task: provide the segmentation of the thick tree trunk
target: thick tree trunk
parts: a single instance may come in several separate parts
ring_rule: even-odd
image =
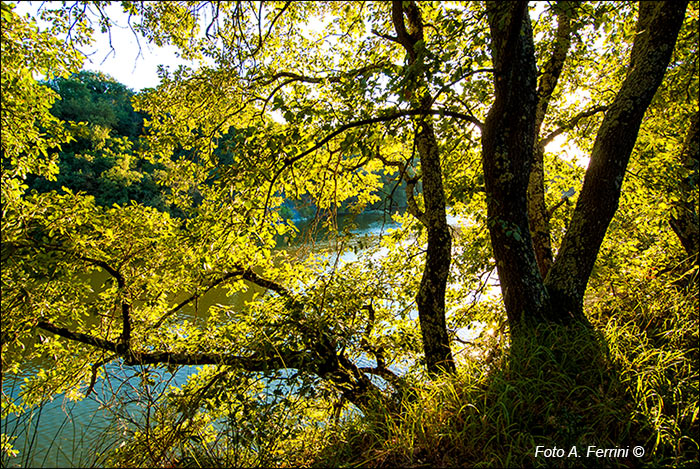
[[[430,117],[426,115],[418,120],[415,140],[421,167],[425,213],[420,221],[425,224],[428,235],[425,267],[416,299],[418,310],[427,370],[432,374],[456,371],[446,327],[445,310],[445,294],[451,259],[451,239],[446,219],[446,210],[439,150]],[[396,0],[392,2],[392,18],[397,36],[394,40],[402,45],[406,51],[409,67],[417,61],[422,61],[424,52],[416,49],[415,43],[424,41],[422,20],[420,12],[415,2],[404,2]],[[406,85],[406,95],[424,97],[412,100],[412,105],[418,109],[429,110],[431,103],[424,77],[419,76]]]
[[[673,205],[673,212],[669,220],[669,224],[679,239],[691,261],[696,264],[698,263],[700,236],[698,205],[692,200],[697,194],[700,181],[699,173],[700,159],[700,128],[699,121],[700,117],[697,113],[693,119],[680,155],[681,164],[690,172],[690,176],[680,181],[679,185],[682,193],[690,195],[690,199],[682,199]]]
[[[584,183],[572,218],[554,264],[546,277],[546,287],[552,299],[552,305],[557,314],[563,318],[583,318],[583,296],[601,244],[609,224],[617,209],[624,174],[645,112],[662,80],[671,56],[684,16],[687,1],[667,1],[663,2],[640,2],[637,35],[633,46],[628,74],[606,115],[596,137]]]
[[[550,316],[549,301],[536,261],[529,228],[527,209],[527,190],[534,145],[537,100],[536,85],[537,73],[530,20],[527,13],[527,2],[489,3],[487,14],[492,40],[491,48],[495,71],[495,101],[488,114],[482,130],[482,160],[487,198],[488,226],[510,327],[514,330],[527,318],[543,319]]]

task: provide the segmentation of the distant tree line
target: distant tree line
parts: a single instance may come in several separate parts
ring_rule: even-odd
[[[51,109],[51,114],[67,123],[73,141],[63,145],[59,154],[59,173],[53,182],[41,176],[29,176],[28,181],[29,188],[42,192],[67,188],[74,192],[84,192],[94,197],[97,204],[103,206],[122,205],[134,202],[179,216],[183,215],[181,211],[168,203],[166,195],[167,188],[157,183],[164,166],[143,156],[144,113],[135,111],[130,100],[137,94],[133,90],[100,72],[81,71],[66,78],[55,78],[45,83],[60,96]],[[382,174],[383,188],[378,195],[378,200],[369,206],[369,210],[391,210],[406,207],[405,182],[397,186],[395,178],[388,174]],[[316,206],[307,196],[298,200],[286,200],[282,212],[286,218],[306,218],[315,216]],[[232,139],[235,129],[231,129],[219,144],[216,155],[221,165],[230,165],[233,160],[229,154],[225,139]],[[190,151],[181,149],[174,157],[193,158]],[[344,203],[339,212],[348,212],[353,201],[349,200]],[[195,201],[199,195],[193,194]]]

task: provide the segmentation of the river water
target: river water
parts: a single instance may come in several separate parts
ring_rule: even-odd
[[[156,381],[163,384],[152,390],[150,396],[143,395],[143,389],[140,385],[143,377],[138,367],[123,367],[116,361],[104,367],[109,379],[98,379],[91,394],[86,398],[76,402],[60,395],[33,411],[19,417],[11,416],[1,422],[2,433],[16,437],[12,445],[20,451],[19,455],[6,462],[9,467],[88,467],[103,466],[105,453],[127,435],[126,429],[114,417],[115,413],[138,420],[142,417],[143,402],[156,397],[152,393],[162,392],[170,385],[180,386],[185,383],[188,377],[197,371],[197,367],[181,367],[176,373],[172,374],[163,369],[151,368],[152,372],[157,374]],[[339,216],[337,226],[339,233],[348,227],[357,239],[381,236],[389,228],[397,226],[388,215],[381,212],[370,212],[354,216]],[[185,313],[194,315],[214,304],[229,304],[235,307],[250,299],[254,291],[253,287],[244,293],[228,296],[224,287],[209,292]],[[312,231],[310,222],[300,221],[296,224],[302,234],[298,239],[311,239],[306,233],[314,233],[311,250],[317,251],[328,246],[327,233]],[[17,399],[26,374],[19,376],[3,376],[3,392]],[[343,260],[351,261],[362,253],[356,246]],[[107,274],[95,274],[94,284],[99,285],[105,280],[99,276]],[[281,239],[281,249],[297,249],[298,245],[287,246]],[[36,363],[37,369],[43,364]]]

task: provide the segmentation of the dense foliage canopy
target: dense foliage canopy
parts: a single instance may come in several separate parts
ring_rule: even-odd
[[[301,464],[308,453],[299,446],[313,429],[330,428],[329,418],[407,419],[428,383],[457,379],[464,397],[486,388],[473,404],[437,393],[463,427],[489,421],[492,410],[524,405],[522,400],[493,402],[490,392],[542,376],[530,358],[560,371],[574,398],[570,408],[551,408],[532,397],[522,422],[539,439],[563,438],[570,444],[601,444],[638,431],[654,461],[698,462],[698,2],[175,2],[121,2],[135,33],[158,45],[171,44],[201,67],[160,70],[161,85],[135,93],[104,75],[81,71],[80,48],[91,41],[93,27],[112,28],[105,1],[43,6],[46,31],[2,2],[2,374],[32,373],[18,399],[3,388],[3,420],[60,395],[81,401],[120,364],[140,376],[145,419],[130,421],[132,437],[110,455],[112,464]],[[338,211],[356,214],[381,207],[398,225],[362,242],[360,253],[347,263],[347,252],[360,248],[357,234],[336,228]],[[597,402],[609,402],[623,431],[597,434],[578,422],[589,417]],[[498,464],[546,464],[522,454],[488,460],[489,443],[479,450],[457,445],[452,453]],[[291,217],[301,210],[324,228],[328,240],[312,251],[315,236],[302,236]],[[669,381],[679,392],[659,391],[647,373],[655,352],[660,370],[680,369]],[[181,387],[163,387],[164,376],[184,366],[201,366]],[[222,289],[245,302],[198,306],[213,290]],[[420,464],[428,456],[412,448],[408,459],[385,459],[388,464]],[[436,447],[456,439],[426,434],[409,438]],[[573,333],[569,353],[559,331],[551,343],[542,326]],[[3,459],[17,455],[9,436],[2,434]],[[636,348],[629,343],[642,331],[649,340]],[[390,439],[395,424],[378,432],[383,442]],[[445,455],[431,455],[428,462],[450,464]],[[323,451],[309,457],[323,465]]]

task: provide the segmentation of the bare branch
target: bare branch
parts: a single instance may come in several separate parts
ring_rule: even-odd
[[[372,29],[371,32],[375,35],[382,38],[390,41],[393,42],[399,43],[398,37],[387,34],[381,33],[375,29]]]
[[[444,85],[436,94],[432,101],[434,103],[438,100],[439,96],[444,92],[451,89],[459,82],[473,75],[480,73],[493,73],[495,69],[491,68],[481,68],[479,69],[471,70],[462,74],[450,82]],[[481,128],[481,125],[477,125],[477,127]],[[466,106],[468,110],[468,106]]]
[[[572,203],[570,199],[570,197],[562,197],[558,202],[547,210],[547,219],[549,220],[553,215],[555,211],[565,203],[570,205]]]
[[[220,5],[217,1],[215,7],[215,9],[212,15],[212,18],[209,24],[206,29],[205,34],[206,37],[211,38],[210,31],[214,24],[217,24],[220,12]],[[218,29],[217,27],[217,31],[218,33]]]
[[[89,386],[85,394],[85,397],[88,397],[94,389],[95,384],[96,382],[98,369],[101,367],[119,357],[116,353],[106,358],[95,363],[91,365],[92,370],[91,379]]]
[[[566,123],[549,134],[540,140],[539,145],[545,146],[551,142],[556,137],[564,132],[573,128],[583,119],[591,116],[599,112],[605,112],[609,107],[605,105],[599,105],[585,111],[583,111],[575,116]]]

